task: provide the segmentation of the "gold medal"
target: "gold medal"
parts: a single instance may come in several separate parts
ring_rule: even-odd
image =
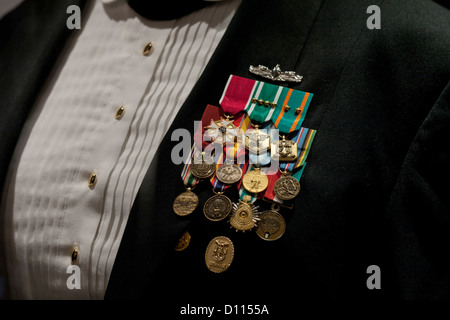
[[[240,167],[239,166],[235,164],[225,163],[218,167],[216,174],[217,179],[223,183],[228,184],[232,184],[237,182],[241,179],[242,175],[242,171]]]
[[[274,192],[277,198],[281,200],[291,200],[295,198],[299,193],[301,187],[299,181],[293,177],[288,175],[287,173],[283,173],[283,174],[276,182],[274,186]]]
[[[230,199],[220,193],[219,193],[207,200],[204,206],[203,211],[206,218],[212,221],[218,221],[222,220],[228,216],[232,209],[232,203]]]
[[[180,238],[177,243],[174,250],[179,252],[184,250],[188,247],[190,243],[191,237],[188,231],[186,231]]]
[[[258,226],[256,230],[257,235],[262,239],[267,241],[271,241],[279,239],[284,233],[286,228],[286,224],[284,219],[282,215],[278,213],[279,205],[277,210],[275,205],[273,205],[271,210],[266,211],[262,212],[259,216],[260,221],[258,222]]]
[[[205,261],[207,268],[211,271],[215,273],[220,273],[226,271],[230,266],[232,262],[234,255],[234,246],[231,240],[224,236],[218,236],[211,240],[207,247],[205,255]]]
[[[196,156],[195,156],[190,168],[193,176],[200,179],[205,179],[210,177],[214,174],[216,167],[216,166],[213,159],[212,158],[204,157],[204,151]]]
[[[254,206],[249,202],[251,198],[245,195],[243,201],[240,201],[239,205],[235,204],[233,206],[233,212],[230,218],[230,222],[231,226],[235,228],[237,232],[238,231],[244,231],[250,230],[255,226],[258,220],[258,207]]]
[[[263,191],[267,188],[268,184],[268,179],[266,175],[262,172],[260,168],[255,168],[255,170],[247,172],[244,176],[243,179],[243,186],[248,192],[255,193],[255,194]]]
[[[290,140],[286,140],[284,134],[281,141],[278,141],[278,160],[281,161],[293,161],[297,159],[297,145],[294,141]]]
[[[176,214],[180,216],[184,216],[188,215],[194,211],[198,205],[199,204],[199,200],[197,196],[194,192],[191,191],[191,188],[187,188],[187,191],[184,192],[177,196],[173,204],[173,210]]]

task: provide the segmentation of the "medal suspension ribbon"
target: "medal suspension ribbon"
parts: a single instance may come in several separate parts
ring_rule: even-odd
[[[312,129],[301,127],[293,138],[293,140],[297,146],[297,157],[296,161],[292,162],[280,162],[280,169],[278,172],[274,172],[273,175],[269,176],[269,184],[264,195],[264,198],[287,206],[291,205],[289,201],[278,199],[274,191],[274,187],[276,182],[284,173],[289,172],[293,172],[291,176],[299,182],[302,175],[306,165],[306,160],[313,142],[315,136],[317,131]]]
[[[216,172],[223,163],[227,163],[227,160],[233,159],[233,164],[235,159],[237,159],[237,164],[244,173],[249,163],[246,160],[246,150],[243,142],[238,140],[239,141],[234,142],[232,147],[228,147],[230,143],[226,144],[224,148],[223,157],[221,162],[216,162]],[[247,131],[251,126],[250,120],[247,115],[243,113],[234,121],[234,125],[238,128],[243,132]],[[227,188],[232,185],[223,183],[218,179],[215,173],[210,180],[214,190],[224,191]]]
[[[201,179],[196,178],[192,173],[191,170],[191,166],[193,162],[193,158],[201,152],[198,148],[194,143],[192,146],[190,151],[185,162],[185,164],[181,173],[181,177],[184,185],[186,188],[190,188],[192,189],[199,183]]]

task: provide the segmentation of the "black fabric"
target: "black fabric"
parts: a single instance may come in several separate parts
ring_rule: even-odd
[[[17,8],[0,20],[0,138],[0,186],[3,187],[9,165],[14,149],[30,110],[45,81],[71,33],[74,33],[66,27],[66,21],[69,16],[66,12],[68,5],[77,5],[83,9],[86,0],[72,0],[50,1],[42,0],[38,1],[25,1]],[[3,245],[0,249],[0,275],[5,273],[2,252]],[[0,212],[0,222],[2,217]]]
[[[8,166],[18,138],[29,111],[46,79],[72,31],[66,27],[66,21],[69,16],[66,12],[68,5],[77,5],[82,9],[86,0],[42,1],[25,1],[15,10],[0,20],[0,80],[0,138],[0,185],[3,186]]]
[[[387,212],[389,234],[393,237],[390,249],[393,274],[393,284],[397,290],[397,294],[410,299],[450,299],[450,284],[449,280],[450,258],[446,253],[449,249],[450,237],[450,183],[450,172],[448,168],[450,157],[450,145],[448,141],[450,134],[450,82],[424,121],[412,143],[403,164],[394,189]]]
[[[179,18],[190,13],[195,11],[209,4],[203,0],[171,0],[167,1],[147,0],[128,0],[129,5],[138,13],[143,16],[149,19],[156,20],[167,20]]]
[[[450,216],[446,164],[450,162],[447,138],[450,125],[449,109],[450,49],[450,15],[449,10],[432,0],[338,1],[244,0],[204,72],[173,122],[146,175],[133,206],[105,295],[107,299],[145,299],[152,311],[162,310],[168,315],[180,313],[180,305],[267,304],[272,315],[282,311],[293,313],[299,310],[301,299],[322,298],[343,299],[386,299],[449,298],[450,284],[448,263]],[[204,218],[201,205],[212,195],[211,187],[204,183],[195,189],[201,204],[193,214],[182,219],[172,212],[172,202],[183,189],[180,174],[182,166],[171,163],[170,154],[177,141],[171,141],[171,133],[179,127],[193,132],[193,121],[200,119],[206,104],[217,104],[230,73],[254,79],[247,66],[261,64],[272,67],[278,62],[284,70],[294,70],[305,77],[301,84],[288,84],[292,88],[315,93],[304,126],[318,130],[301,183],[302,189],[293,211],[281,210],[287,222],[287,232],[276,242],[264,242],[252,232],[236,233],[225,221],[213,223]],[[26,103],[31,105],[41,80],[31,69],[27,78],[22,77],[27,68],[14,67],[27,60],[23,58],[9,68],[2,58],[2,70],[12,84],[1,88],[1,97],[11,96],[11,103],[0,106],[7,114],[0,127],[6,139],[0,142],[2,163],[5,169],[27,112],[24,105],[20,118],[12,107],[31,94]],[[235,256],[231,267],[223,274],[214,274],[205,267],[204,256],[207,243],[218,234],[230,237],[235,245]],[[381,9],[381,30],[369,30],[366,26],[366,7],[377,3]],[[368,265],[378,265],[381,270],[381,290],[369,290],[366,285]],[[193,235],[190,246],[183,252],[174,252],[175,241],[187,230]],[[51,56],[43,69],[50,68],[58,50],[42,51],[42,57]],[[22,9],[15,14],[22,19],[32,13]],[[235,202],[238,194],[227,191],[227,195]],[[262,211],[271,205],[262,203]],[[34,35],[41,42],[42,33]]]
[[[436,101],[448,101],[448,96],[442,93],[450,78],[448,26],[450,19],[448,10],[430,1],[322,1],[264,1],[244,1],[202,77],[179,113],[163,142],[149,170],[133,207],[107,291],[106,298],[146,298],[169,304],[175,312],[185,303],[272,303],[278,300],[277,308],[294,312],[301,298],[345,298],[358,299],[381,298],[444,298],[448,296],[449,272],[445,267],[447,258],[440,258],[433,247],[422,248],[422,243],[439,223],[439,250],[448,251],[448,242],[444,242],[450,214],[447,206],[438,206],[435,216],[429,216],[425,211],[420,215],[430,226],[420,239],[414,236],[415,228],[404,229],[412,219],[405,204],[409,202],[410,193],[398,192],[405,160],[411,157],[411,144]],[[201,206],[188,218],[178,218],[172,211],[173,200],[183,189],[179,174],[182,168],[171,163],[169,156],[174,144],[170,137],[175,128],[187,128],[192,132],[192,122],[199,119],[206,103],[217,104],[229,73],[252,78],[247,69],[250,64],[264,64],[270,67],[279,62],[284,69],[293,69],[306,78],[294,88],[315,93],[304,125],[318,130],[302,180],[302,190],[293,211],[283,211],[288,230],[281,239],[271,243],[262,241],[253,233],[237,233],[225,223],[214,223],[204,219]],[[233,240],[236,252],[232,266],[224,274],[213,274],[205,267],[204,254],[208,242],[217,235],[225,235]],[[373,4],[381,5],[382,30],[369,30],[366,26],[366,8]],[[377,265],[381,268],[382,290],[369,290],[366,285],[369,265]],[[190,246],[182,253],[173,251],[174,243],[186,229],[193,235]],[[202,205],[212,194],[211,187],[205,184],[195,189]],[[442,179],[437,179],[432,190],[441,190]],[[431,164],[432,158],[424,153],[423,162]],[[440,164],[449,162],[448,154],[443,154]],[[435,202],[425,194],[422,202]],[[238,196],[234,194],[228,194],[235,202]],[[423,262],[438,264],[433,268]],[[415,276],[409,283],[407,275]],[[263,210],[270,206],[262,204]]]

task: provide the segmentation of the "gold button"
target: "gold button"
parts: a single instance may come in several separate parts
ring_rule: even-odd
[[[115,117],[115,119],[120,120],[123,116],[125,112],[125,109],[122,105],[121,108],[120,106],[116,112]]]
[[[289,111],[290,109],[290,108],[287,104],[284,108],[284,111]]]
[[[144,48],[143,51],[143,55],[147,56],[148,55],[149,55],[153,45],[152,44],[150,41]]]
[[[74,263],[78,261],[79,255],[79,248],[77,244],[74,244],[72,251],[71,257],[72,263]]]
[[[97,177],[96,173],[91,173],[88,183],[88,186],[91,188],[93,188],[96,183],[97,179]]]

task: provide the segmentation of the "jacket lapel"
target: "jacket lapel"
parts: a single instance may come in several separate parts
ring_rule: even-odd
[[[0,190],[3,186],[8,167],[19,136],[31,108],[44,83],[67,40],[74,31],[69,30],[66,26],[67,15],[66,10],[69,5],[76,5],[83,8],[87,0],[43,1],[25,1],[16,9],[4,17],[0,22],[0,74],[3,74],[0,78],[0,165]]]
[[[180,175],[183,166],[173,164],[171,160],[171,151],[178,141],[171,141],[171,133],[178,128],[187,128],[192,136],[194,129],[194,121],[200,119],[207,104],[217,105],[227,80],[230,74],[252,77],[248,72],[249,65],[263,64],[271,68],[278,63],[286,70],[295,70],[299,55],[308,35],[309,30],[320,7],[318,1],[305,1],[301,4],[309,7],[308,14],[301,19],[297,19],[299,7],[291,1],[264,1],[244,0],[230,24],[223,38],[193,90],[179,112],[158,150],[142,184],[131,212],[107,288],[106,298],[136,298],[141,297],[147,283],[158,277],[167,257],[173,253],[175,243],[189,224],[194,223],[195,218],[180,219],[172,212],[172,204],[176,196],[184,190]],[[206,186],[195,191],[200,199],[199,211],[210,194],[211,188]],[[274,9],[277,14],[277,24],[270,19]],[[289,21],[289,27],[282,21]],[[194,213],[190,216],[199,216]]]
[[[69,30],[66,26],[67,15],[66,10],[69,5],[77,5],[81,8],[85,7],[86,0],[65,0],[59,1],[43,0],[41,1],[25,1],[18,7],[0,20],[0,75],[0,142],[0,202],[9,165],[23,126],[33,105],[64,45],[74,31]],[[3,237],[0,237],[0,279],[5,272],[3,253]],[[0,210],[0,226],[3,219],[2,213]]]

